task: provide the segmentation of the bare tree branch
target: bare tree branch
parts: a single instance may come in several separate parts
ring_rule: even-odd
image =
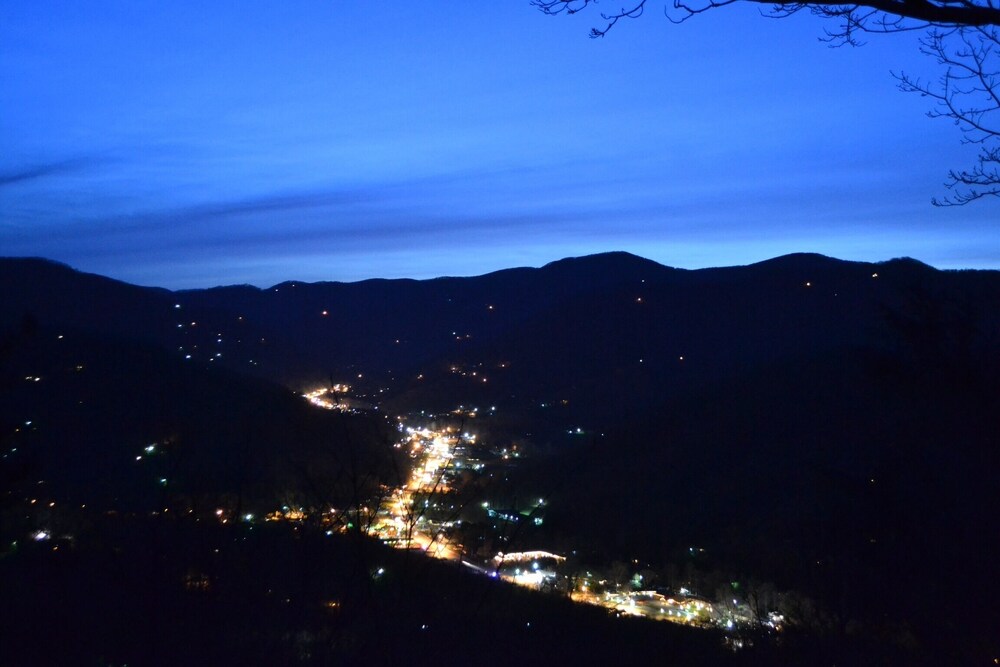
[[[775,3],[768,0],[742,0],[771,6],[773,14],[785,16],[806,9],[819,16],[844,20],[849,29],[880,32],[892,32],[894,27],[914,29],[897,24],[903,19],[912,19],[922,23],[918,28],[958,26],[1000,26],[1000,6],[993,0],[866,0],[851,5],[833,0],[815,0],[799,3]],[[598,0],[533,0],[532,5],[549,15],[578,13]],[[632,0],[631,5],[601,16],[609,23],[604,29],[592,28],[591,37],[604,36],[621,18],[636,18],[642,15],[647,0]],[[708,0],[694,5],[683,0],[674,0],[674,8],[679,10],[684,17],[731,4],[738,0]]]
[[[976,163],[968,170],[950,170],[945,186],[954,193],[942,199],[931,199],[935,206],[963,205],[984,197],[1000,195],[1000,124],[1000,31],[995,27],[961,27],[948,30],[932,30],[921,42],[921,52],[934,59],[945,70],[937,82],[926,82],[902,73],[894,74],[902,91],[915,93],[933,100],[935,106],[927,113],[930,118],[944,118],[952,120],[961,130],[964,143],[982,146]]]
[[[556,15],[564,13],[568,15],[574,14],[584,9],[593,2],[597,0],[532,0],[531,4],[547,14]],[[591,38],[603,37],[620,20],[624,18],[639,18],[643,13],[646,0],[633,1],[634,3],[629,9],[621,8],[618,12],[608,13],[601,13],[602,18],[608,23],[603,29],[592,28],[590,34]]]
[[[1000,36],[1000,0],[869,0],[848,4],[833,0],[811,0],[807,2],[775,3],[768,0],[672,0],[673,13],[663,10],[672,23],[681,23],[697,15],[741,1],[769,6],[761,13],[770,18],[784,18],[803,11],[834,22],[837,27],[825,30],[824,40],[835,46],[860,45],[859,34],[886,34],[917,30],[928,31],[919,48],[923,54],[934,59],[944,70],[938,82],[926,82],[903,73],[893,74],[901,91],[917,93],[934,101],[935,107],[927,114],[932,118],[948,118],[961,129],[963,143],[981,145],[977,163],[967,170],[951,170],[944,186],[953,192],[950,196],[931,200],[935,206],[963,205],[987,196],[1000,196]],[[633,0],[616,12],[600,14],[606,26],[591,29],[591,38],[604,37],[622,18],[639,18],[645,9],[646,0]],[[547,15],[574,14],[585,9],[598,0],[533,0],[532,4]]]

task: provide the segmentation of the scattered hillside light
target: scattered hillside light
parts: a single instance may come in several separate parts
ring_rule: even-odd
[[[244,521],[248,522],[252,522],[254,520],[254,516],[252,513],[248,513],[243,516]]]
[[[143,457],[141,455],[137,455],[135,459],[137,461],[141,461]]]
[[[727,629],[732,629],[734,624],[733,625],[733,621],[731,619],[727,621],[726,625]]]
[[[324,316],[328,316],[328,312],[327,310],[323,310],[321,314]]]
[[[156,448],[154,444],[149,445],[145,447],[145,452],[149,454],[150,454],[154,453]]]
[[[872,278],[878,278],[878,273],[873,273],[872,276]]]
[[[40,530],[33,533],[32,538],[36,541],[45,541],[50,539],[50,534],[46,531]]]
[[[811,287],[812,285],[812,283],[808,281],[805,284],[806,287]]]
[[[165,478],[160,478],[159,481],[160,484],[165,486],[167,483],[167,479]]]

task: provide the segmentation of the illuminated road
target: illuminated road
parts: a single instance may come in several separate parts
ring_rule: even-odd
[[[454,449],[463,439],[451,432],[406,428],[405,438],[397,444],[398,448],[406,447],[414,463],[409,477],[404,484],[391,490],[387,500],[381,505],[368,533],[399,549],[419,549],[432,557],[449,560],[461,560],[461,547],[448,542],[441,527],[435,528],[427,516],[432,503],[451,490],[446,476],[455,457]],[[330,388],[321,388],[302,395],[313,405],[327,410],[344,410],[349,409],[338,399],[350,391],[350,386],[337,384]],[[474,441],[476,437],[464,434],[464,438]],[[328,399],[332,395],[335,400]]]
[[[420,430],[406,429],[407,437],[399,444],[408,448],[414,464],[409,477],[404,485],[392,490],[391,497],[381,510],[370,532],[396,547],[405,549],[418,548],[432,557],[449,560],[461,560],[461,548],[449,542],[440,528],[434,529],[427,515],[429,508],[451,490],[446,477],[454,459],[454,448],[460,441],[459,437],[446,431],[433,431],[425,428]]]

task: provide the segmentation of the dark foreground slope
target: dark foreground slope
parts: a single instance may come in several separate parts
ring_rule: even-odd
[[[574,604],[566,599],[505,585],[456,566],[389,549],[365,540],[282,524],[230,525],[187,519],[105,517],[74,539],[25,544],[0,560],[5,592],[0,601],[0,654],[5,664],[26,665],[389,665],[511,665],[674,663],[693,665],[858,664],[899,660],[899,652],[862,642],[824,643],[788,635],[780,648],[766,643],[734,654],[723,646],[721,634],[639,619],[617,618],[598,608]]]

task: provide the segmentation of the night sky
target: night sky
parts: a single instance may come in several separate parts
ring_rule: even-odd
[[[622,22],[602,41],[586,37],[601,18],[593,10],[571,17],[546,17],[524,1],[483,3],[247,2],[7,2],[0,4],[0,256],[44,256],[131,282],[179,288],[234,283],[467,275],[607,250],[627,250],[669,265],[689,268],[748,263],[791,252],[818,252],[847,259],[879,260],[908,255],[942,268],[1000,268],[1000,199],[963,207],[933,208],[948,168],[971,166],[976,153],[947,121],[927,119],[928,100],[896,91],[890,70],[934,76],[933,62],[917,53],[917,34],[871,37],[865,47],[831,49],[819,41],[825,23],[807,15],[784,20],[763,19],[754,6],[732,6],[673,26],[654,5],[641,20]]]

